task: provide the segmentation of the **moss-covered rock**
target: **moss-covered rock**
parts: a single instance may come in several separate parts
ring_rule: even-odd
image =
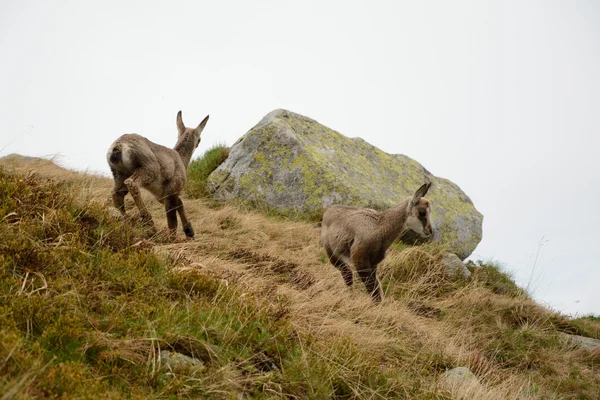
[[[446,179],[435,177],[417,162],[404,155],[390,155],[359,138],[349,138],[304,116],[280,109],[268,114],[232,146],[228,159],[208,177],[208,189],[215,197],[221,199],[240,199],[274,208],[282,212],[297,213],[315,213],[334,204],[344,204],[376,208],[385,208],[413,194],[416,189],[427,181],[432,181],[433,185],[427,196],[432,202],[432,220],[436,233],[435,240],[447,243],[450,251],[464,259],[473,251],[481,239],[483,217],[475,208],[471,200],[457,185]]]

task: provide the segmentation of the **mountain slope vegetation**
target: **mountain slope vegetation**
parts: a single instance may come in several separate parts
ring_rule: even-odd
[[[131,219],[122,221],[110,209],[111,179],[63,169],[50,161],[14,156],[0,160],[0,398],[204,398],[473,399],[597,399],[600,393],[600,351],[574,348],[564,340],[564,333],[600,338],[600,322],[594,318],[571,319],[537,304],[494,264],[472,263],[473,277],[465,282],[444,275],[442,246],[394,247],[382,264],[380,274],[386,297],[380,305],[373,304],[361,284],[346,288],[338,271],[329,265],[319,244],[319,229],[312,223],[254,212],[232,204],[218,204],[206,198],[186,199],[186,211],[196,230],[196,238],[188,242],[180,231],[176,243],[168,242],[163,206],[147,195],[147,203],[160,232],[151,237],[128,203]],[[444,372],[458,366],[469,367],[480,383],[453,384],[443,378]],[[201,364],[181,369],[171,369],[160,355],[166,350],[201,360]]]

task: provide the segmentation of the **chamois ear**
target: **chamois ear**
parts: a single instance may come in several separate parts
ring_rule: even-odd
[[[431,185],[431,181],[427,183],[423,184],[415,193],[409,204],[409,210],[412,210],[413,206],[418,203],[421,198],[425,196],[429,189]]]
[[[207,123],[209,119],[209,115],[207,115],[198,126],[195,130],[195,132],[199,135],[200,135]]]
[[[185,126],[182,119],[182,113],[180,110],[177,114],[177,120],[176,120],[178,132],[181,134],[182,133],[185,131]]]

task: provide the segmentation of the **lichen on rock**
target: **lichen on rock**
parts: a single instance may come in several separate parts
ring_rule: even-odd
[[[167,350],[162,350],[160,353],[160,357],[161,363],[166,369],[175,373],[186,373],[191,371],[196,369],[196,371],[205,369],[204,364],[200,360],[187,356],[183,354]]]
[[[419,186],[430,180],[433,184],[427,196],[432,202],[432,221],[435,233],[434,241],[447,243],[449,250],[463,259],[469,256],[481,239],[483,216],[476,210],[471,200],[457,185],[446,179],[435,177],[420,164],[407,156],[398,154],[388,154],[359,138],[349,138],[307,117],[280,109],[268,114],[232,146],[228,159],[208,177],[208,189],[218,199],[238,199],[264,205],[285,213],[315,213],[334,204],[344,204],[381,209],[386,208],[412,195]],[[409,243],[414,239],[408,234],[404,239]]]

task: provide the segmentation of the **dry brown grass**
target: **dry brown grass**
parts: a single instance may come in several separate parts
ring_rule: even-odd
[[[571,349],[558,341],[557,320],[568,324],[567,319],[536,304],[526,296],[511,297],[494,293],[475,277],[469,283],[446,278],[439,259],[443,249],[436,247],[411,248],[401,252],[392,251],[382,265],[380,273],[386,289],[386,296],[380,305],[373,304],[361,284],[347,289],[338,271],[328,264],[319,243],[319,230],[308,223],[276,219],[228,205],[216,205],[202,199],[185,199],[187,215],[197,232],[194,241],[186,241],[181,231],[175,243],[154,243],[156,251],[168,255],[181,275],[201,271],[237,288],[241,299],[248,293],[280,305],[282,317],[288,318],[300,338],[310,338],[310,343],[302,344],[313,357],[328,359],[334,350],[342,355],[347,350],[356,370],[401,369],[413,386],[419,385],[418,398],[500,399],[594,398],[600,387],[599,356]],[[39,175],[72,182],[78,189],[82,200],[108,205],[112,183],[110,179],[65,170],[46,160],[3,159],[0,165],[23,172],[34,169]],[[479,378],[481,385],[447,385],[438,378],[445,370],[457,366],[468,366]],[[349,389],[362,398],[385,398],[400,395],[361,387],[352,387],[357,381],[348,380]],[[145,193],[145,200],[160,230],[166,231],[166,221],[162,206]],[[118,353],[138,357],[137,343],[120,343]],[[355,373],[342,363],[339,367],[341,376],[351,376]],[[399,394],[410,399],[414,391]],[[128,210],[132,211],[132,202],[127,203]]]

